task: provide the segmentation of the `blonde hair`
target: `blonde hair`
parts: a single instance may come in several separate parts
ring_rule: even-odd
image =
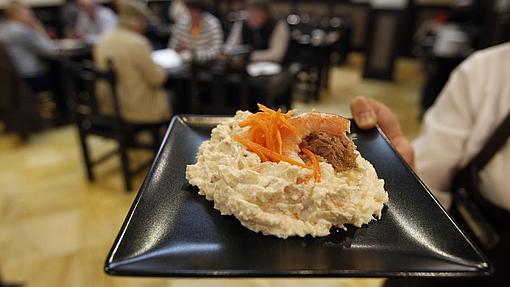
[[[147,21],[151,19],[152,15],[146,4],[139,1],[133,0],[125,0],[120,3],[119,10],[118,25],[128,28],[133,28],[138,21]]]

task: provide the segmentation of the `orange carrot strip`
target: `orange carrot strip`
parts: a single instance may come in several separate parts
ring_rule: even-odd
[[[262,161],[267,161],[267,157],[262,150],[257,147],[258,145],[259,144],[253,143],[253,147],[252,145],[250,149],[247,144],[244,144],[251,141],[244,139],[238,136],[234,136],[233,139],[241,143],[246,146],[249,150],[257,154],[261,160]]]
[[[261,120],[265,120],[269,119],[269,117],[267,113],[259,112],[248,116],[248,118],[240,123],[241,128],[242,127],[255,125]]]
[[[256,135],[257,129],[256,127],[250,127],[249,131],[248,132],[248,138],[252,140],[254,139]]]
[[[249,116],[251,117],[247,117],[249,118],[239,123],[240,127],[243,128],[249,126],[257,125],[258,123],[257,118],[255,117]]]
[[[291,124],[287,119],[283,118],[281,118],[281,122],[283,126],[284,126],[295,135],[299,136],[299,132],[296,127]]]
[[[258,144],[263,145],[265,144],[265,138],[263,133],[260,127],[256,126],[257,127],[251,127],[248,133],[248,138],[252,141]]]
[[[250,150],[258,154],[262,154],[266,156],[273,161],[277,162],[282,161],[288,162],[289,163],[303,168],[307,168],[307,166],[294,160],[287,157],[274,152],[260,145],[253,142],[248,139],[242,138],[238,136],[234,136],[233,138],[237,141],[244,145]]]
[[[271,137],[270,129],[267,124],[267,123],[261,120],[258,121],[260,127],[264,133],[265,137],[266,145],[265,147],[271,150],[274,150],[274,143],[272,135]]]
[[[274,113],[271,117],[270,130],[271,137],[277,138],[276,137],[276,132],[278,129],[279,116],[278,113]],[[279,153],[278,150],[279,150],[278,145],[278,140],[276,140],[276,144],[273,139],[273,141],[274,149],[272,150]]]
[[[282,154],[283,144],[281,133],[279,129],[277,129],[276,132],[276,136],[278,152],[280,154]]]
[[[252,126],[253,125],[253,121],[249,119],[244,121],[243,121],[239,123],[239,126],[242,128],[249,126]]]
[[[260,158],[262,162],[264,162],[269,161],[267,157],[264,153],[257,153],[257,154]]]
[[[265,113],[270,114],[272,114],[277,113],[285,118],[290,118],[293,114],[296,111],[294,110],[290,110],[286,113],[282,113],[280,108],[279,110],[275,111],[261,104],[257,104],[260,110]]]
[[[290,110],[285,113],[281,113],[281,109],[280,109],[277,111],[275,111],[261,104],[257,104],[257,105],[262,112],[265,112],[270,114],[274,113],[278,113],[285,117],[286,118],[290,118],[294,114],[296,110]]]
[[[303,148],[302,151],[308,156],[312,163],[314,171],[314,174],[315,182],[320,182],[321,178],[321,175],[319,163],[315,154],[309,150],[305,148]]]
[[[257,104],[260,110],[261,111],[251,115],[245,120],[240,123],[240,127],[249,127],[248,137],[242,143],[254,152],[258,154],[262,161],[270,160],[278,162],[279,161],[285,161],[299,166],[306,167],[306,166],[290,158],[283,155],[283,129],[285,129],[287,133],[284,135],[288,136],[288,132],[299,137],[299,132],[295,126],[291,124],[289,120],[291,117],[294,111],[289,111],[286,113],[282,113],[280,108],[276,111],[275,111],[261,104]]]
[[[257,105],[259,109],[263,112],[269,113],[270,114],[275,113],[275,111],[259,103]]]

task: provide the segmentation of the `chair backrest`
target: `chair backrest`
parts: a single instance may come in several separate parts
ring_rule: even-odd
[[[78,91],[74,100],[76,117],[81,118],[94,118],[108,118],[113,119],[119,122],[122,122],[122,116],[117,91],[117,78],[112,61],[108,60],[107,69],[101,70],[96,67],[92,61],[88,60],[85,60],[80,63],[74,64],[72,69],[75,71],[77,78]],[[101,112],[101,101],[98,99],[97,90],[99,83],[105,84],[110,92],[106,96],[111,97],[113,112],[110,116]]]

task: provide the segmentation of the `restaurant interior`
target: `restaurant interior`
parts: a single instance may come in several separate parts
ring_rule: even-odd
[[[352,104],[361,96],[382,104],[390,110],[400,124],[401,136],[413,141],[432,129],[433,117],[451,113],[445,108],[439,110],[447,89],[460,89],[466,95],[480,78],[450,84],[451,76],[467,61],[494,47],[503,47],[510,38],[510,0],[277,0],[273,1],[213,0],[0,0],[0,286],[332,286],[384,286],[385,278],[379,275],[349,276],[342,278],[276,278],[261,276],[257,278],[196,278],[192,276],[113,276],[105,272],[105,262],[147,175],[153,172],[151,164],[164,144],[172,141],[167,129],[175,115],[233,116],[238,109],[257,112],[259,103],[276,110],[306,112],[311,110],[356,118]],[[493,100],[498,109],[486,114],[502,120],[510,108],[508,100]],[[416,169],[419,177],[422,157],[416,154]],[[383,126],[378,122],[396,149],[407,160]],[[508,211],[510,196],[499,207]],[[446,142],[452,150],[465,148]],[[500,60],[510,60],[509,51]],[[480,98],[490,99],[489,95],[478,94]]]

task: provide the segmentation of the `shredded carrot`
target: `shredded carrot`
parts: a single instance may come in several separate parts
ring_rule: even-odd
[[[265,137],[263,131],[258,127],[254,127],[250,128],[248,135],[249,138],[256,143],[261,145],[265,145]]]
[[[239,123],[239,126],[242,128],[249,126],[255,125],[256,123],[256,121],[255,120],[250,118],[251,119],[248,119],[244,121]]]
[[[283,118],[281,118],[281,122],[283,126],[284,126],[295,135],[299,135],[299,132],[296,127],[291,124],[287,119]]]
[[[271,114],[276,113],[275,111],[259,103],[257,105],[261,111],[266,113]]]
[[[294,114],[295,110],[290,110],[286,113],[281,113],[281,109],[280,109],[277,111],[275,111],[259,103],[257,105],[262,112],[270,115],[274,113],[277,113],[286,118],[289,118]]]
[[[270,128],[269,130],[271,138],[273,138],[273,146],[274,148],[272,150],[280,154],[282,153],[280,152],[279,151],[279,146],[277,138],[276,132],[278,129],[278,118],[279,120],[278,111],[277,113],[273,113],[271,116],[270,124]]]
[[[282,154],[283,144],[281,133],[279,129],[277,129],[276,132],[277,148],[278,148],[277,152],[280,154]]]
[[[306,164],[300,163],[292,159],[274,152],[268,149],[267,148],[255,143],[248,139],[242,138],[236,135],[235,134],[234,139],[247,147],[251,151],[256,153],[260,156],[261,155],[265,156],[271,160],[276,162],[283,161],[287,162],[294,165],[305,168],[308,166],[304,165]]]
[[[314,171],[314,174],[315,182],[320,182],[321,178],[320,168],[319,163],[315,154],[309,150],[305,148],[302,149],[302,150],[308,157],[311,160]]]
[[[273,136],[271,135],[270,128],[267,122],[264,121],[260,119],[258,121],[258,125],[262,130],[264,134],[266,143],[266,147],[274,151],[274,147],[275,147],[273,139]]]
[[[312,165],[308,166],[289,157],[284,154],[284,137],[289,136],[299,136],[299,131],[289,120],[294,114],[293,110],[284,113],[279,109],[276,111],[258,103],[260,111],[251,115],[239,124],[241,128],[249,127],[247,138],[234,135],[234,139],[242,144],[251,151],[257,154],[262,162],[269,161],[277,162],[284,161],[303,168],[312,168],[315,182],[320,182],[321,177],[319,164],[315,154],[306,148],[302,150],[310,160]]]

